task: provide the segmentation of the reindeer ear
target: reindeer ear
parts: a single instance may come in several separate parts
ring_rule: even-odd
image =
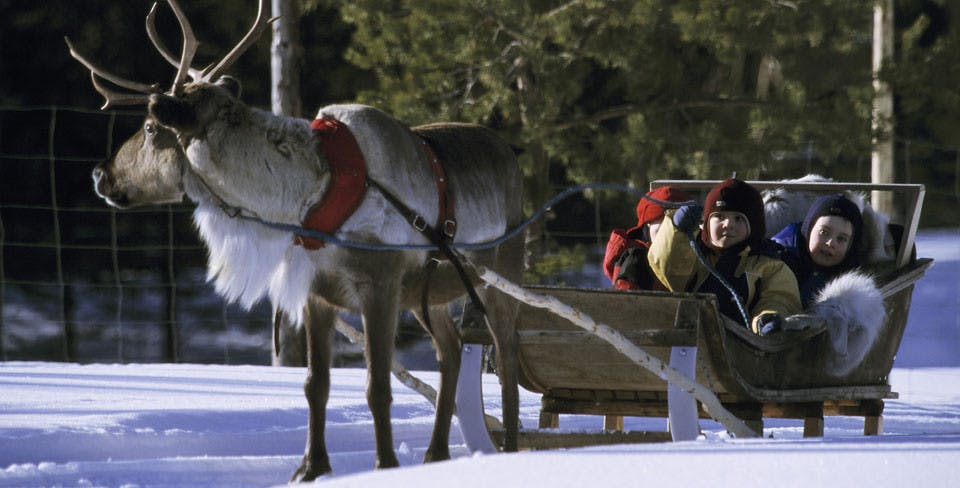
[[[162,125],[173,129],[181,133],[194,130],[198,123],[197,112],[191,104],[181,98],[171,96],[164,94],[151,94],[148,106],[148,112],[154,119]]]
[[[241,94],[242,88],[240,83],[237,79],[227,75],[223,75],[214,84],[225,89],[233,95],[233,97],[239,99]]]

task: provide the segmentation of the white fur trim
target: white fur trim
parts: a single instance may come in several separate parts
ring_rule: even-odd
[[[857,271],[843,274],[831,281],[819,292],[810,308],[810,313],[825,320],[827,324],[827,332],[832,352],[827,359],[827,372],[835,376],[843,376],[851,372],[863,359],[870,350],[885,320],[885,312],[882,295],[872,279],[867,275]]]

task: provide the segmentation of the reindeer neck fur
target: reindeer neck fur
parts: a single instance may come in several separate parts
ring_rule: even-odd
[[[315,274],[316,262],[302,248],[291,245],[292,238],[289,233],[275,230],[255,221],[240,219],[224,210],[219,196],[211,194],[206,184],[191,170],[184,173],[184,189],[188,197],[197,204],[193,214],[193,219],[202,240],[208,249],[207,270],[207,280],[213,283],[216,292],[230,302],[238,303],[248,310],[266,295],[276,307],[284,310],[295,320],[301,320],[300,312],[306,304],[308,291]]]
[[[228,205],[245,209],[264,219],[293,224],[299,223],[307,208],[319,199],[329,176],[327,164],[316,152],[308,122],[302,119],[274,115],[265,111],[251,108],[236,99],[233,103],[222,107],[201,133],[182,142],[192,170],[218,198]]]
[[[321,198],[329,177],[328,165],[316,152],[308,122],[301,119],[277,116],[265,111],[250,108],[237,101],[221,109],[201,134],[182,141],[190,165],[184,176],[184,190],[198,205],[193,215],[201,237],[209,249],[207,279],[213,283],[217,292],[228,300],[249,308],[265,296],[294,320],[299,322],[318,268],[331,259],[330,252],[309,253],[301,247],[293,246],[291,234],[272,229],[255,221],[239,219],[224,209],[224,205],[241,209],[245,213],[267,221],[298,225],[308,208]]]

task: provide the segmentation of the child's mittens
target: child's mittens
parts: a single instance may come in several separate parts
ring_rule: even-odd
[[[784,322],[782,317],[777,313],[763,313],[756,320],[759,331],[759,335],[764,336],[777,332],[783,329]]]
[[[680,207],[674,214],[672,219],[675,227],[691,237],[698,228],[703,211],[703,207],[698,204],[694,204]]]

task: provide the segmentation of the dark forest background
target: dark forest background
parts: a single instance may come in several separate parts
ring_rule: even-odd
[[[495,129],[517,149],[524,171],[530,212],[562,189],[585,182],[626,183],[641,188],[656,178],[724,178],[734,171],[746,179],[796,178],[812,172],[846,181],[869,181],[872,137],[894,137],[897,182],[923,183],[927,189],[921,227],[960,227],[960,16],[960,4],[945,0],[897,0],[895,4],[895,55],[880,75],[895,91],[894,133],[871,134],[873,2],[726,0],[523,1],[505,0],[342,1],[304,0],[301,28],[304,61],[300,92],[306,117],[328,103],[360,102],[378,106],[412,125],[441,120],[479,122]],[[148,360],[268,362],[268,306],[250,313],[222,305],[203,282],[204,251],[192,229],[189,204],[125,212],[112,211],[93,194],[89,171],[140,126],[143,107],[99,112],[102,99],[91,85],[88,72],[67,54],[65,35],[88,57],[126,78],[169,85],[175,71],[153,50],[143,22],[152,2],[144,0],[0,0],[0,308],[0,353],[5,357]],[[543,224],[551,250],[562,256],[536,271],[538,279],[561,270],[581,267],[612,227],[632,226],[635,197],[613,192],[584,193],[555,207]],[[255,13],[256,0],[181,0],[201,43],[197,66],[217,59],[244,34]],[[270,108],[270,42],[268,33],[232,67],[248,104]],[[157,28],[169,46],[179,46],[179,29],[167,5],[160,4]],[[30,338],[29,323],[54,323],[51,333]],[[214,354],[196,344],[211,340],[229,344]],[[74,352],[77,337],[95,345]],[[207,338],[209,327],[224,329]]]

